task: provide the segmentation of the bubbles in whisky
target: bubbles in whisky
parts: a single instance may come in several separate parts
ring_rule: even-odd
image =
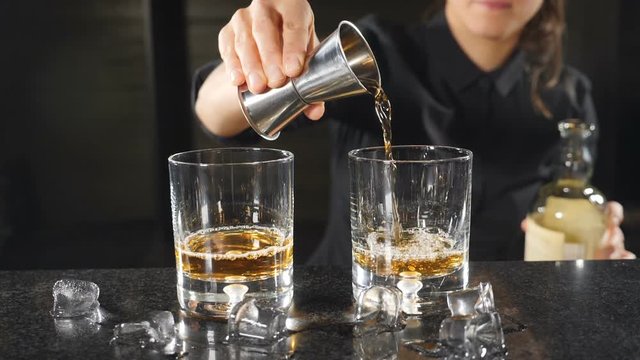
[[[252,226],[239,226],[237,227],[225,227],[205,229],[189,235],[181,242],[176,242],[175,247],[176,261],[183,274],[194,279],[216,281],[253,281],[276,276],[284,270],[293,265],[292,236],[285,237],[280,230],[272,228]]]
[[[385,246],[386,239],[384,233],[370,233],[367,239],[367,246],[363,247],[354,245],[353,254],[355,262],[363,268],[372,272],[379,276],[397,276],[404,272],[419,273],[419,277],[434,277],[446,275],[454,272],[462,266],[465,258],[464,251],[453,247],[454,241],[441,231],[435,231],[431,229],[417,228],[403,229],[399,240],[394,238],[393,247]]]

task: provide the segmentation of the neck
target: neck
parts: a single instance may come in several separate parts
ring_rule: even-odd
[[[445,12],[446,20],[456,41],[470,60],[483,71],[487,72],[492,71],[500,67],[508,58],[518,44],[520,33],[514,34],[506,38],[492,38],[475,34],[468,29],[459,19],[452,15],[448,6],[445,6]]]

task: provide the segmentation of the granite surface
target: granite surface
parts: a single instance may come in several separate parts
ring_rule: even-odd
[[[52,305],[51,289],[55,281],[62,278],[91,280],[100,286],[100,304],[119,321],[141,320],[151,310],[171,310],[182,332],[188,333],[189,351],[180,359],[231,359],[276,358],[284,353],[294,359],[351,359],[384,357],[403,359],[419,359],[421,355],[398,342],[396,334],[388,334],[372,339],[353,338],[350,270],[312,267],[296,267],[294,278],[294,304],[290,312],[291,323],[296,331],[276,349],[237,347],[221,344],[206,346],[224,333],[224,325],[185,318],[179,310],[176,298],[175,270],[169,268],[153,269],[81,270],[57,271],[0,271],[0,359],[57,359],[176,358],[151,352],[127,352],[109,342],[113,334],[112,325],[97,325],[82,321],[55,320],[49,315]],[[497,309],[503,320],[508,359],[625,359],[640,358],[640,260],[625,261],[515,262],[492,262],[470,263],[470,286],[486,280],[493,285]],[[436,328],[439,323],[433,319],[425,319],[425,329]]]

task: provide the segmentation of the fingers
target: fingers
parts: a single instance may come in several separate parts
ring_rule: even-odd
[[[306,55],[315,47],[318,41],[314,29],[313,14],[309,3],[305,0],[276,1],[272,0],[254,0],[249,7],[237,10],[227,25],[219,33],[219,49],[232,84],[238,86],[246,83],[251,92],[258,93],[265,91],[267,87],[274,88],[286,84],[287,76],[292,77],[298,76],[303,70]],[[321,107],[308,110],[315,118],[322,115]]]
[[[303,2],[282,10],[282,16],[283,62],[285,74],[290,77],[294,77],[300,74],[303,68],[308,46],[310,41],[313,37],[311,36],[313,29],[313,15],[307,3]]]
[[[527,218],[526,218],[521,221],[520,226],[523,232],[526,232],[527,230]]]
[[[279,26],[280,21],[279,16],[263,6],[257,6],[253,12],[252,32],[258,49],[263,70],[266,76],[268,85],[271,88],[279,87],[285,84],[286,78],[281,68],[282,60],[282,38]]]
[[[251,16],[248,9],[239,9],[232,18],[231,24],[234,35],[234,43],[235,51],[241,64],[246,82],[250,91],[254,93],[260,93],[267,89],[267,80],[263,70],[259,52],[252,33]]]
[[[624,234],[620,227],[619,227],[624,219],[624,212],[623,207],[620,203],[613,201],[606,202],[605,209],[606,223],[607,229],[599,247],[596,252],[596,258],[603,259],[635,259],[637,255],[625,249],[625,239]]]
[[[597,259],[611,259],[613,255],[621,250],[624,250],[624,235],[619,227],[612,227],[611,228],[607,228],[599,245],[594,256]]]
[[[625,249],[620,249],[622,250],[615,251],[611,253],[607,259],[614,260],[626,260],[635,259],[636,255],[633,253]]]
[[[313,104],[308,107],[304,110],[305,115],[310,119],[316,121],[314,120],[319,120],[323,115],[325,110],[324,103],[320,103],[316,104]]]
[[[636,255],[629,251],[625,250],[623,251],[622,251],[619,258],[622,259],[636,259]]]
[[[612,227],[608,228],[599,247],[596,251],[595,258],[598,259],[635,259],[637,255],[625,249],[625,239],[624,234],[620,227]]]
[[[225,68],[231,82],[235,86],[239,86],[246,82],[240,61],[236,53],[233,45],[235,36],[231,27],[227,25],[219,32],[218,41],[219,51],[222,59],[225,65]]]
[[[619,226],[624,219],[624,213],[623,206],[619,202],[613,201],[608,201],[605,206],[605,211],[607,226]]]

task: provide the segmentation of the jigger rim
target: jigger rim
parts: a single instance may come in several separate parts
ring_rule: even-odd
[[[472,151],[464,148],[452,146],[438,145],[391,145],[392,152],[395,149],[413,149],[431,152],[437,150],[444,150],[449,151],[451,156],[435,158],[419,159],[397,159],[389,160],[384,157],[385,151],[385,146],[377,146],[354,149],[348,152],[348,157],[350,161],[357,161],[392,164],[438,164],[454,162],[468,162],[472,160],[473,156]],[[366,153],[370,154],[374,153],[384,155],[381,157],[365,156]]]
[[[249,124],[252,129],[260,136],[265,139],[272,141],[277,139],[280,135],[281,130],[273,135],[269,135],[269,134],[261,130],[254,121],[250,113],[245,104],[242,100],[242,92],[248,91],[248,87],[246,83],[237,87],[237,99],[244,117]],[[283,86],[291,86],[289,82]]]
[[[351,22],[346,20],[342,20],[339,24],[337,29],[339,34],[341,30],[344,25],[348,26],[351,30],[355,31],[360,38],[361,38],[364,45],[367,49],[369,53],[374,64],[374,68],[376,73],[377,80],[377,86],[381,86],[381,76],[377,61],[373,52],[367,40],[359,29],[355,24]],[[370,89],[360,81],[360,80],[353,71],[351,67],[347,65],[347,68],[349,71],[362,87],[370,93],[371,93]],[[339,46],[340,52],[344,60],[348,63],[347,57],[342,46]]]

